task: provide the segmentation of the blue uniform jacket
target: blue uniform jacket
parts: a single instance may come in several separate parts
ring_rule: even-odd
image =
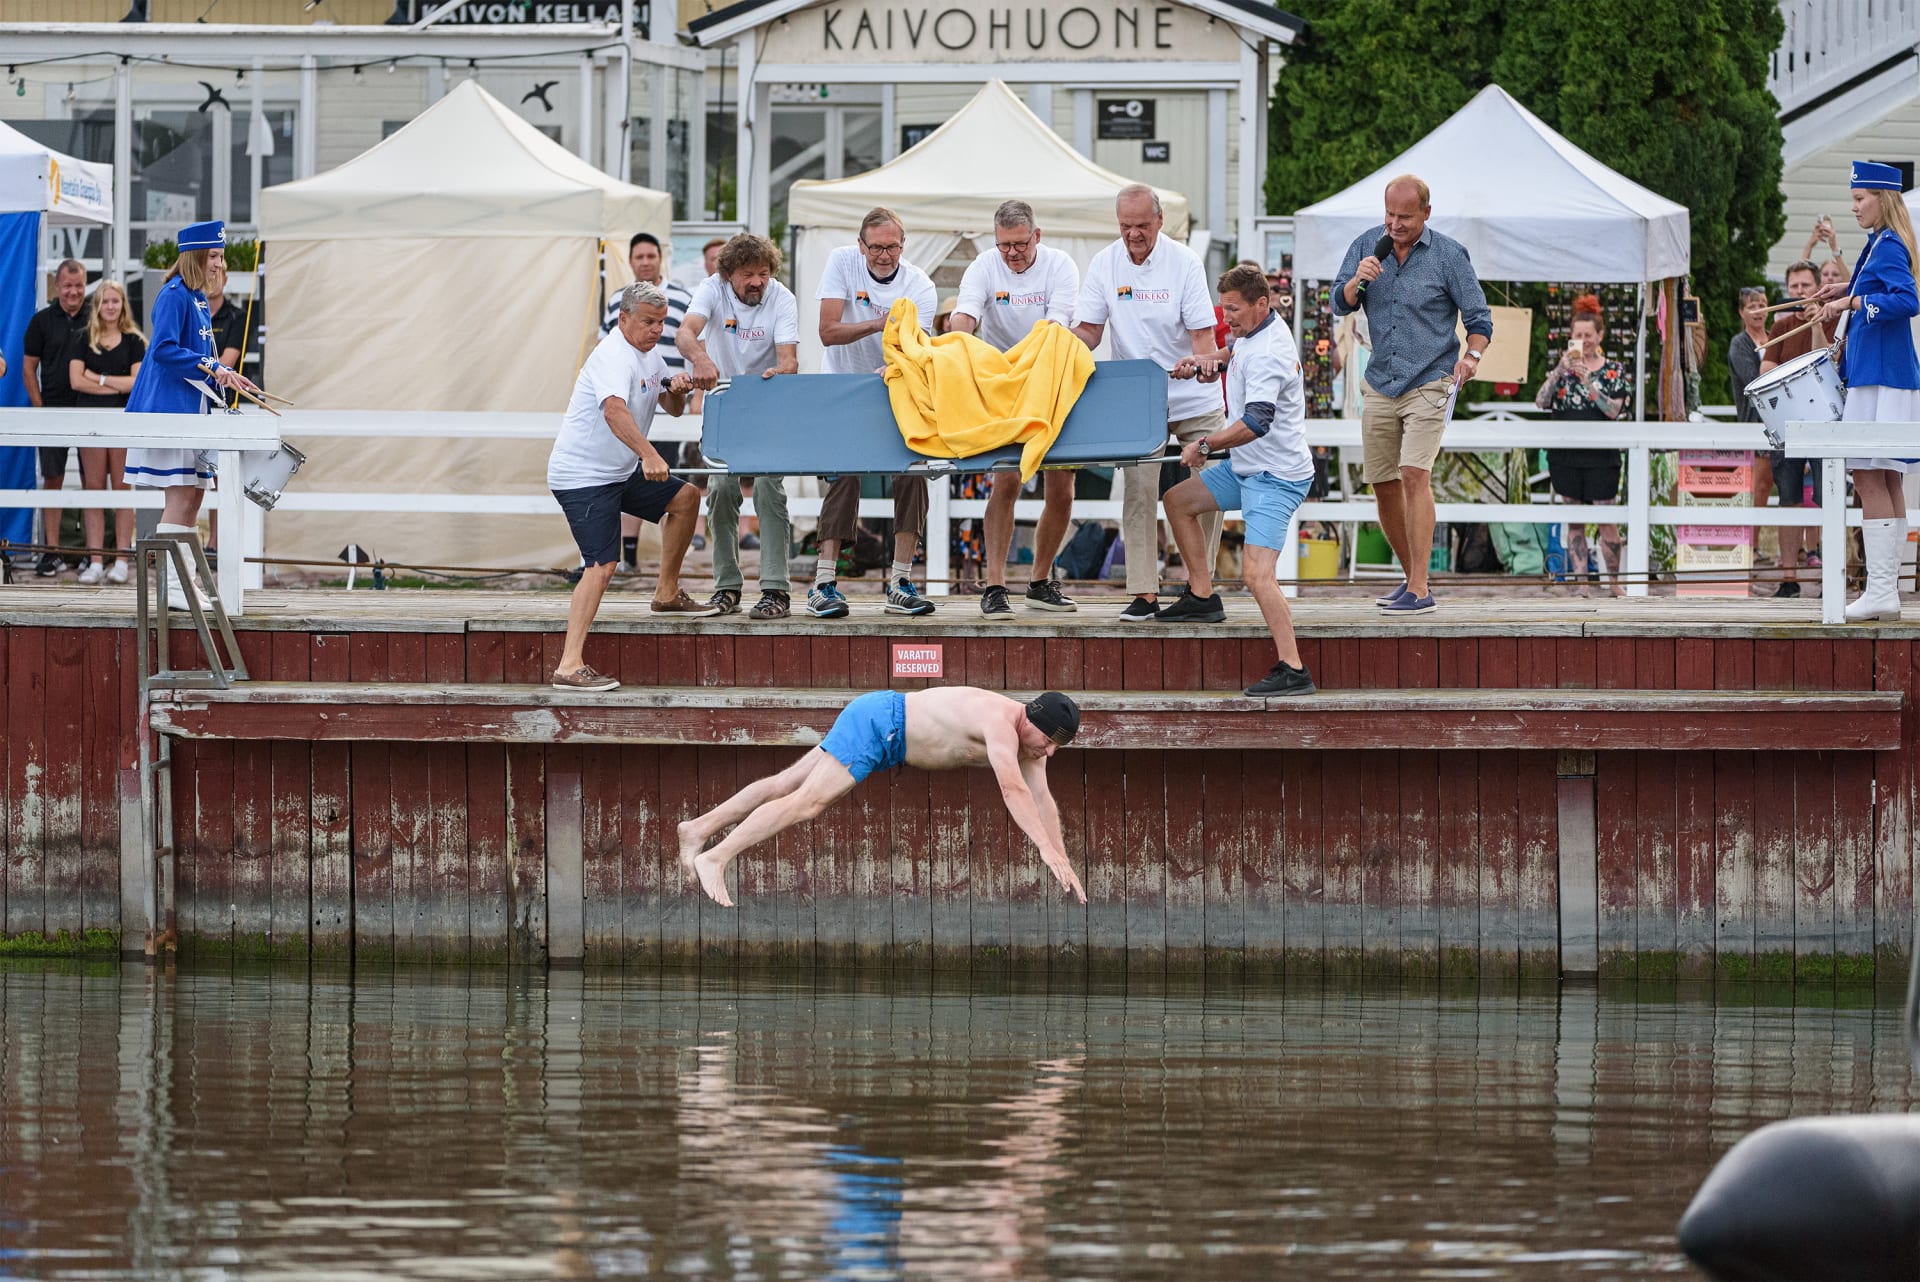
[[[187,381],[210,382],[199,370],[200,362],[218,359],[213,349],[214,334],[207,299],[202,292],[189,289],[177,275],[165,283],[152,307],[152,336],[126,407],[129,412],[203,413],[211,403]]]
[[[1920,389],[1920,361],[1917,357],[1910,322],[1920,311],[1920,299],[1906,245],[1897,234],[1884,228],[1871,235],[1854,271],[1849,293],[1860,300],[1859,309],[1848,318],[1841,372],[1847,385]]]

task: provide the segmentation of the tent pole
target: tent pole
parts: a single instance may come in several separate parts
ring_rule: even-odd
[[[1646,282],[1640,282],[1638,286],[1637,329],[1635,355],[1635,376],[1636,420],[1645,421],[1645,365],[1646,343]]]
[[[115,97],[113,179],[114,185],[113,219],[105,268],[105,275],[122,280],[127,279],[131,237],[131,216],[132,120],[130,63],[128,58],[122,57],[116,71]],[[153,302],[149,297],[145,304],[150,308]]]

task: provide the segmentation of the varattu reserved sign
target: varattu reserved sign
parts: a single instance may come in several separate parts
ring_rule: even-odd
[[[764,27],[762,60],[774,63],[838,63],[891,57],[924,62],[1071,61],[1236,61],[1240,52],[1231,24],[1218,22],[1184,5],[1143,3],[1095,4],[894,3],[866,0],[854,3],[823,3],[794,14],[787,22]]]

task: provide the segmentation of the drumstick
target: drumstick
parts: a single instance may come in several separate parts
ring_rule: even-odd
[[[233,390],[242,397],[254,403],[276,417],[281,417],[281,413],[266,402],[244,388],[234,387]]]
[[[1801,333],[1819,323],[1819,317],[1816,318],[1778,336],[1758,345],[1758,350],[1763,350],[1786,339]]]
[[[1764,314],[1771,314],[1778,311],[1796,308],[1802,308],[1819,305],[1818,300],[1808,299],[1798,299],[1787,301],[1767,308]]]
[[[290,407],[295,407],[296,403],[290,399],[271,393],[261,389],[258,394],[266,399],[275,401]]]

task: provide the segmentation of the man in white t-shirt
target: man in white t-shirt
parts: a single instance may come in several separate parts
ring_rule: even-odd
[[[684,364],[675,346],[677,332],[691,298],[691,291],[679,284],[663,278],[663,251],[659,239],[650,232],[638,232],[629,241],[629,265],[635,280],[659,286],[668,300],[667,318],[655,350],[665,365],[669,378],[684,371]],[[637,542],[640,521],[630,516],[623,516],[621,524],[622,544],[621,570],[632,572],[637,569]],[[610,299],[602,330],[603,335],[612,332],[618,322],[624,292],[616,289]],[[678,467],[701,467],[697,460],[691,461],[684,446],[674,451]],[[697,519],[692,548],[699,551],[704,545]],[[704,486],[704,478],[690,482],[699,488]],[[690,402],[686,408],[697,411],[698,404]]]
[[[916,305],[920,326],[931,333],[938,305],[934,284],[924,271],[903,259],[905,231],[898,215],[882,206],[864,217],[855,245],[838,247],[830,253],[817,291],[823,374],[870,374],[884,368],[883,333],[893,302],[904,297]],[[843,476],[831,479],[823,501],[818,530],[819,555],[806,610],[816,618],[841,618],[849,614],[848,602],[837,586],[837,557],[842,544],[853,539],[858,525],[860,476]],[[894,513],[894,552],[886,589],[886,613],[918,616],[933,613],[935,605],[916,591],[909,575],[917,546],[926,529],[929,490],[924,476],[895,476],[892,481]]]
[[[1184,358],[1213,353],[1214,314],[1201,259],[1190,250],[1160,233],[1163,222],[1159,197],[1150,186],[1135,184],[1122,189],[1115,204],[1121,237],[1096,255],[1087,268],[1075,309],[1073,330],[1092,348],[1111,330],[1112,352],[1117,359],[1148,359],[1171,371]],[[1123,622],[1144,622],[1158,616],[1158,520],[1160,461],[1125,468],[1122,533],[1126,553],[1127,589],[1135,597],[1120,617]],[[1218,390],[1193,381],[1168,379],[1169,430],[1181,443],[1199,439],[1225,426]],[[1220,518],[1216,513],[1205,520],[1208,564],[1218,546]]]
[[[744,233],[729,240],[720,252],[716,271],[695,292],[676,340],[696,390],[711,391],[721,377],[770,377],[798,372],[798,310],[794,294],[776,279],[782,257],[777,246],[762,237]],[[748,614],[752,620],[787,618],[791,613],[788,565],[792,537],[783,478],[728,475],[712,478],[709,519],[716,589],[710,601],[721,614],[737,614],[744,582],[739,559],[743,479],[754,481],[752,493],[761,528],[760,600]]]
[[[1165,498],[1166,512],[1189,576],[1183,596],[1159,612],[1159,621],[1175,623],[1222,623],[1225,610],[1211,583],[1211,558],[1203,556],[1202,516],[1240,510],[1246,525],[1243,576],[1271,632],[1279,660],[1270,672],[1245,690],[1252,697],[1312,694],[1316,688],[1303,662],[1275,569],[1289,536],[1292,519],[1311,487],[1316,470],[1305,432],[1305,399],[1300,357],[1290,331],[1272,308],[1265,274],[1255,265],[1241,264],[1218,281],[1222,310],[1235,339],[1230,352],[1184,360],[1174,368],[1175,378],[1215,382],[1224,364],[1229,426],[1183,444],[1181,462],[1194,468],[1230,449],[1227,466],[1212,467],[1171,488]]]
[[[683,374],[670,377],[656,347],[669,310],[665,294],[652,283],[638,282],[622,291],[617,328],[602,338],[581,368],[549,460],[548,484],[566,517],[582,557],[583,573],[572,593],[565,644],[550,684],[565,690],[607,691],[620,683],[585,664],[583,647],[606,587],[619,560],[622,514],[659,524],[663,547],[659,579],[651,607],[654,612],[697,616],[715,613],[680,589],[678,577],[698,511],[698,492],[670,474],[667,462],[645,437],[657,406],[675,417],[681,414],[692,382]]]
[[[1037,323],[1070,324],[1080,284],[1078,271],[1069,255],[1042,244],[1033,209],[1026,201],[1008,200],[997,209],[994,221],[995,247],[977,257],[964,273],[950,326],[953,331],[972,333],[1003,352],[1025,339]],[[1049,469],[1041,472],[1045,508],[1035,530],[1033,576],[1023,599],[1030,608],[1071,612],[1077,608],[1050,572],[1069,525],[1075,484],[1075,469]],[[1017,472],[993,473],[985,520],[985,588],[981,600],[982,614],[990,619],[1012,617],[1006,589],[1006,564],[1014,529],[1014,505],[1023,486]]]

